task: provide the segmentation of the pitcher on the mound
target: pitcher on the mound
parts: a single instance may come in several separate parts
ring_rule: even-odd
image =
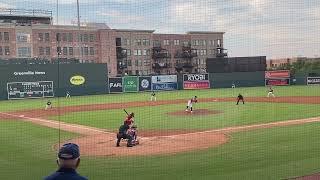
[[[186,112],[189,111],[189,108],[191,113],[193,112],[193,103],[197,103],[197,96],[196,96],[194,97],[189,100],[188,99],[186,110],[185,109]]]
[[[271,97],[269,96],[275,97],[274,90],[273,91],[272,87],[269,87],[269,88],[268,92],[267,97]]]

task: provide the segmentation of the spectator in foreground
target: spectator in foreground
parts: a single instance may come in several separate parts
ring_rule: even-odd
[[[88,180],[88,179],[79,175],[76,171],[80,163],[80,155],[79,146],[76,144],[71,143],[67,143],[62,146],[59,151],[58,156],[57,163],[59,167],[59,168],[56,172],[45,178],[43,179],[46,180]]]

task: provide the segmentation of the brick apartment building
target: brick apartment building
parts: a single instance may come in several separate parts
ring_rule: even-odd
[[[291,64],[295,62],[301,61],[308,62],[320,62],[320,58],[318,57],[313,58],[307,57],[295,57],[291,58],[285,58],[275,59],[271,59],[267,60],[267,68],[270,69],[275,69],[283,67],[287,67],[286,66]]]
[[[163,74],[173,74],[179,72],[206,72],[206,59],[216,57],[227,56],[223,51],[223,32],[189,32],[185,34],[157,34],[152,30],[111,29],[107,25],[99,23],[90,23],[79,28],[77,26],[55,25],[52,24],[52,11],[32,10],[2,9],[0,13],[0,59],[9,60],[19,58],[29,58],[49,60],[58,59],[77,59],[81,62],[108,63],[109,76],[114,76],[123,74],[136,75]]]

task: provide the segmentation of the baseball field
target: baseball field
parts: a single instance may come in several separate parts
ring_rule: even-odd
[[[16,180],[21,179],[30,180],[39,179],[56,170],[56,154],[58,145],[67,142],[74,142],[80,145],[81,157],[80,174],[96,180],[112,179],[116,180],[125,179],[139,180],[150,179],[184,180],[193,179],[205,180],[220,179],[284,179],[320,173],[320,86],[287,86],[283,87],[274,87],[276,98],[266,98],[267,91],[266,87],[177,91],[156,92],[157,102],[150,102],[150,93],[138,93],[112,94],[50,99],[53,105],[53,109],[43,110],[48,99],[39,99],[0,101],[0,179]],[[120,147],[115,147],[115,135],[125,116],[123,109],[135,113],[135,121],[138,126],[138,133],[140,140],[140,144],[128,149],[123,142]],[[187,101],[194,96],[198,96],[198,103],[194,104],[194,113],[185,112]],[[245,104],[236,105],[236,97],[240,93],[244,96]]]

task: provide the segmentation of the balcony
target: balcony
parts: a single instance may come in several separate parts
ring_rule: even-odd
[[[197,54],[190,51],[179,51],[181,52],[177,52],[175,56],[175,58],[182,58],[191,59],[198,56],[197,55]]]
[[[127,63],[122,61],[118,61],[117,64],[117,69],[123,69],[127,68]]]
[[[153,63],[152,66],[152,68],[157,69],[167,68],[171,66],[167,63]]]
[[[194,66],[195,65],[191,62],[179,62],[177,63],[176,64],[176,68],[178,69],[189,68],[193,68]]]
[[[125,49],[120,47],[117,47],[116,50],[116,55],[117,59],[123,59],[127,57],[127,54]]]
[[[160,47],[153,47],[152,52],[152,58],[155,59],[160,59],[171,58],[171,56],[169,52],[167,50]]]

